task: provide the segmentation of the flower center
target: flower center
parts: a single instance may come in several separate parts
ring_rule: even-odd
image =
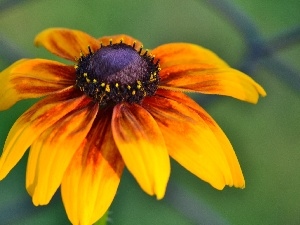
[[[132,46],[121,42],[113,45],[111,41],[109,45],[100,47],[96,52],[92,52],[89,47],[89,54],[81,56],[75,66],[76,72],[76,86],[87,95],[97,101],[100,105],[104,106],[111,103],[116,104],[125,101],[131,103],[139,103],[145,98],[143,97],[154,95],[158,87],[159,81],[159,74],[160,68],[158,62],[154,63],[154,57],[150,55],[147,51],[142,52],[142,47],[137,51],[135,48],[135,42]]]

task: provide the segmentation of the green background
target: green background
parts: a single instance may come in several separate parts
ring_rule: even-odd
[[[235,225],[252,224],[300,224],[300,92],[300,0],[251,0],[220,0],[204,1],[182,0],[123,1],[93,0],[84,1],[58,0],[22,1],[0,0],[0,71],[19,58],[26,57],[31,58],[35,57],[61,60],[42,49],[33,47],[33,39],[41,30],[51,27],[64,27],[82,30],[96,37],[121,33],[126,33],[142,41],[145,47],[150,49],[164,43],[180,41],[196,43],[211,49],[233,66],[247,72],[266,89],[268,96],[260,100],[256,106],[225,97],[216,97],[197,95],[192,95],[216,120],[232,142],[244,173],[246,181],[246,189],[227,188],[219,192],[189,173],[172,160],[172,172],[166,196],[163,200],[159,201],[146,195],[127,171],[123,175],[119,189],[109,213],[110,224],[123,225],[141,224],[145,225],[162,224],[182,225],[197,224],[231,224]],[[26,154],[6,179],[0,182],[0,224],[25,225],[33,225],[37,224],[52,225],[69,224],[61,202],[59,191],[48,206],[34,207],[25,189]],[[0,146],[3,146],[7,133],[14,122],[35,100],[27,100],[19,103],[9,110],[0,113]]]

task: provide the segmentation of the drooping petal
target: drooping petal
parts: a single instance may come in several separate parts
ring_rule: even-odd
[[[157,95],[176,101],[180,103],[184,104],[195,111],[209,127],[210,129],[216,137],[220,144],[224,152],[228,162],[232,176],[233,180],[233,186],[243,188],[245,185],[245,181],[236,155],[230,142],[227,137],[219,126],[209,114],[193,100],[184,94],[180,92],[176,92],[164,90],[158,90]]]
[[[210,184],[217,189],[223,189],[225,185],[233,186],[234,185],[239,185],[240,180],[234,180],[235,178],[229,164],[234,160],[234,166],[239,165],[234,153],[230,144],[225,146],[222,145],[223,143],[224,136],[221,135],[222,141],[218,140],[220,134],[215,132],[211,127],[216,125],[204,117],[200,117],[198,113],[183,102],[178,102],[168,97],[167,92],[165,92],[165,97],[157,95],[150,98],[146,98],[143,103],[143,107],[147,109],[156,121],[164,137],[170,156],[173,158],[189,171]],[[233,169],[238,170],[243,179],[243,177],[239,166]],[[225,152],[223,148],[229,148]],[[228,157],[228,152],[230,153]]]
[[[34,154],[29,156],[28,165],[26,184],[27,190],[31,194],[35,205],[44,205],[48,203],[57,189],[60,185],[64,174],[75,152],[78,148],[85,138],[91,127],[98,110],[98,105],[92,102],[87,106],[83,106],[83,108],[79,108],[69,113],[43,132],[33,143],[30,150]],[[36,156],[36,152],[39,152],[38,157]],[[32,163],[35,167],[29,165]]]
[[[205,65],[189,64],[191,65],[173,66],[169,67],[165,69],[161,70],[160,74],[161,78],[161,82],[160,87],[162,88],[174,90],[178,91],[197,92],[207,94],[215,94],[229,96],[236,98],[240,100],[247,101],[253,103],[257,103],[259,96],[260,95],[265,97],[266,93],[262,87],[251,78],[245,74],[239,71],[229,67],[225,68],[217,68],[213,66],[209,65]]]
[[[134,43],[135,49],[139,50],[138,49],[142,46],[142,43],[138,40],[128,35],[124,34],[117,34],[119,35],[105,36],[104,36],[98,39],[100,42],[101,43],[105,46],[110,44],[110,41],[113,45],[114,44],[122,42],[133,46]]]
[[[78,58],[80,57],[80,53],[87,54],[89,53],[88,47],[89,45],[92,51],[96,51],[100,46],[100,42],[95,38],[81,31],[62,28],[51,28],[43,31],[36,36],[35,41],[36,46],[44,46],[46,49],[54,54],[66,59],[74,61],[76,57]]]
[[[213,52],[200,46],[194,44],[184,43],[168,43],[170,44],[165,44],[158,47],[152,50],[152,54],[156,56],[154,57],[159,60],[159,63],[162,69],[172,66],[188,64],[208,64],[217,66],[222,67],[228,67],[228,65]]]
[[[160,130],[157,124],[150,114],[140,106],[136,104],[131,104],[123,103],[115,106],[112,121],[112,130],[115,141],[125,163],[128,169],[133,175],[144,191],[150,195],[156,194],[157,199],[161,199],[164,195],[170,172],[170,165],[168,153]]]
[[[61,63],[53,61],[41,59],[24,59],[16,62],[6,69],[0,73],[0,110],[4,110],[10,107],[18,101],[22,99],[32,98],[36,98],[44,96],[72,85],[74,83],[75,75],[75,71],[73,67],[65,65]]]
[[[115,195],[120,181],[120,177],[124,167],[124,163],[113,140],[111,129],[111,110],[107,110],[106,112],[99,114],[86,139],[82,144],[74,156],[64,176],[61,188],[63,201],[70,221],[74,224],[88,225],[93,223],[103,216],[110,206]]]
[[[0,180],[2,180],[21,158],[27,149],[40,134],[45,130],[51,126],[57,121],[71,111],[79,107],[83,104],[87,104],[90,100],[83,96],[72,88],[68,88],[54,94],[48,96],[34,105],[23,114],[15,123],[11,129],[6,140],[4,147],[3,153],[0,159]]]

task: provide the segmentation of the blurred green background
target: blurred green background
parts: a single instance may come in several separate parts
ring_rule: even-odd
[[[192,95],[216,120],[231,140],[243,170],[246,181],[246,189],[227,188],[219,192],[187,172],[176,163],[172,161],[172,172],[166,196],[163,200],[159,201],[146,195],[127,171],[123,175],[119,189],[109,214],[111,224],[131,225],[140,224],[146,225],[161,224],[181,225],[200,224],[240,225],[247,224],[300,224],[300,91],[300,0],[282,0],[223,0],[201,1],[191,0],[113,1],[105,0],[73,1],[69,0],[33,1],[0,0],[0,71],[21,57],[35,57],[61,60],[42,49],[33,47],[33,40],[36,34],[47,27],[65,27],[79,29],[96,36],[126,33],[142,41],[145,47],[150,49],[163,43],[180,41],[196,43],[211,49],[223,58],[232,66],[248,73],[266,89],[268,96],[260,100],[256,106],[225,97],[216,97],[197,95]],[[25,225],[33,225],[37,224],[52,225],[69,224],[61,202],[59,191],[48,206],[34,207],[25,189],[26,154],[6,179],[0,182],[0,224]],[[35,100],[27,100],[17,104],[7,112],[0,112],[0,146],[3,146],[7,133],[14,122]]]

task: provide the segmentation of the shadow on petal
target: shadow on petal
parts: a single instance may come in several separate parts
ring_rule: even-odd
[[[0,85],[1,83],[0,96],[1,101],[0,104],[0,110],[4,110],[10,107],[18,101],[24,99],[41,97],[55,92],[63,89],[69,86],[73,85],[75,77],[75,71],[73,67],[64,65],[64,64],[49,60],[39,59],[24,59],[16,62],[6,69],[0,73]]]
[[[150,195],[156,195],[157,199],[160,199],[164,196],[170,173],[170,163],[168,154],[163,137],[156,122],[148,112],[140,106],[136,104],[121,103],[114,107],[112,122],[112,130],[115,141],[126,165],[144,191]]]
[[[159,91],[156,96],[145,99],[142,106],[148,110],[157,122],[163,134],[170,156],[172,157],[188,170],[200,178],[209,183],[214,187],[218,189],[223,189],[225,185],[231,186],[235,184],[233,173],[229,164],[233,162],[228,160],[226,154],[220,141],[212,129],[211,129],[208,121],[199,116],[197,112],[186,104],[187,97],[182,98],[172,91]],[[235,165],[239,165],[236,156],[233,160],[236,160]],[[242,174],[239,166],[236,169]],[[231,147],[230,151],[235,155]],[[173,93],[176,97],[173,98]]]
[[[69,218],[73,224],[92,224],[102,217],[105,212],[107,211],[113,200],[117,190],[122,172],[124,167],[124,163],[113,140],[111,129],[111,109],[109,110],[104,110],[99,113],[89,133],[75,154],[64,176],[61,190],[64,204]]]
[[[51,126],[71,111],[76,109],[82,105],[86,104],[91,101],[84,96],[83,96],[73,88],[68,88],[47,97],[37,103],[30,108],[15,122],[10,131],[5,142],[3,153],[0,159],[0,180],[4,178],[8,173],[16,164],[21,158],[25,152],[41,133]]]
[[[189,97],[182,93],[164,90],[159,90],[157,94],[173,100],[184,104],[195,111],[208,126],[216,138],[223,150],[227,159],[231,172],[233,180],[233,186],[241,188],[245,187],[245,182],[242,171],[240,166],[236,155],[230,142],[225,134],[219,126],[209,114],[201,107],[194,101]]]
[[[27,172],[26,185],[28,192],[32,194],[33,202],[36,205],[43,205],[48,203],[61,183],[63,175],[71,160],[75,152],[83,141],[90,130],[98,110],[98,105],[91,102],[86,106],[81,106],[84,108],[79,108],[69,113],[43,132],[32,145],[30,151],[36,152],[40,151],[37,159],[37,163],[33,162],[37,167],[32,168],[31,163],[31,152],[28,160],[28,168]],[[36,157],[36,154],[33,154],[33,161]],[[35,179],[29,179],[33,177]]]

